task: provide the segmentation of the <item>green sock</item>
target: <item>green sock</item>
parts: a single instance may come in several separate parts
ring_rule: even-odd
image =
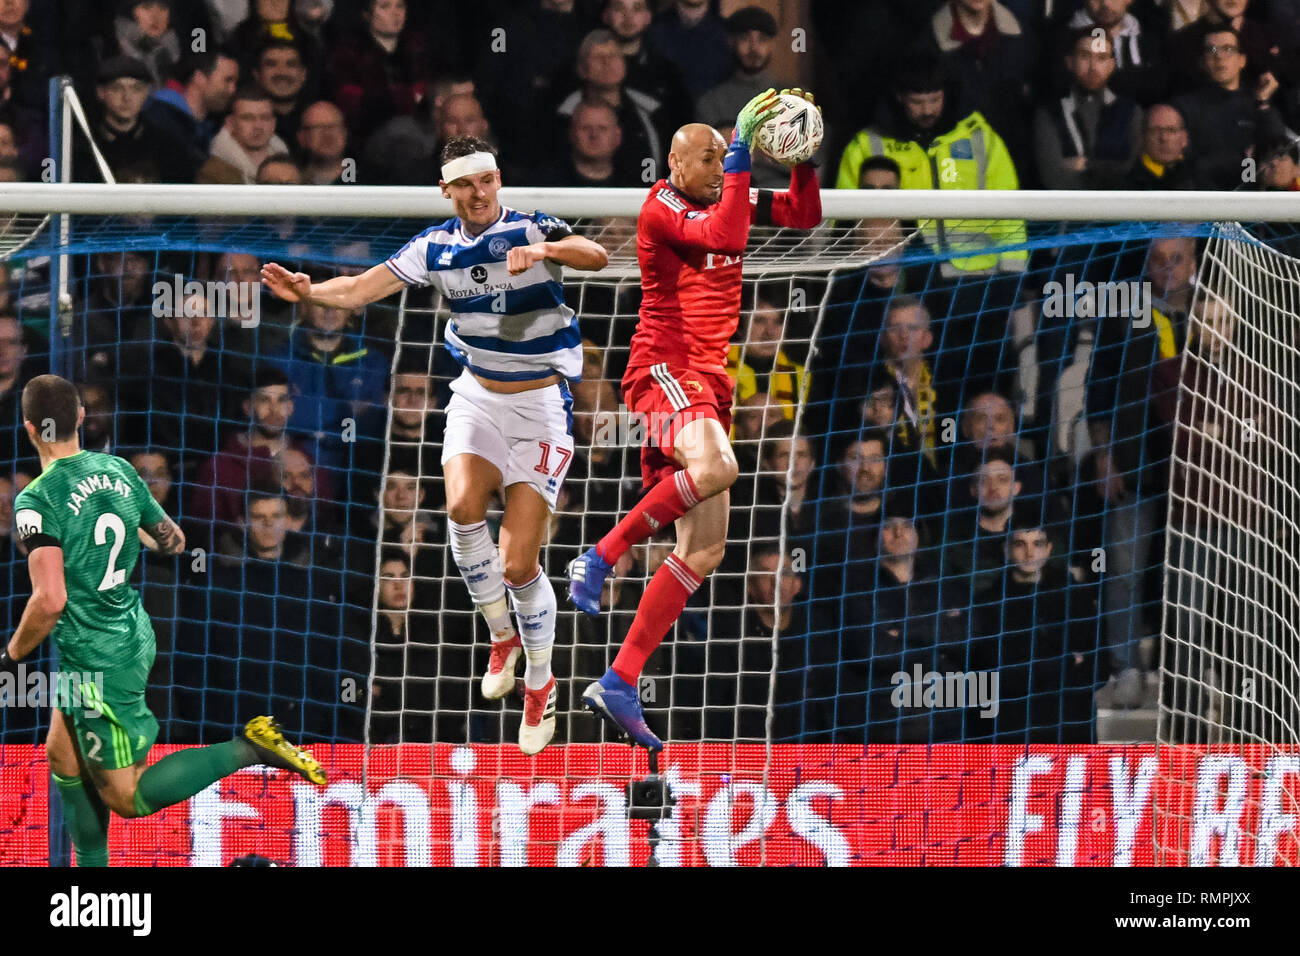
[[[134,800],[135,808],[139,816],[147,816],[169,806],[182,802],[222,778],[242,768],[259,762],[256,751],[245,739],[238,738],[227,742],[199,748],[190,748],[174,752],[144,771],[138,782]]]
[[[109,811],[96,792],[86,786],[80,776],[68,777],[52,774],[61,799],[66,825],[76,852],[76,866],[81,867],[108,867],[108,833]]]

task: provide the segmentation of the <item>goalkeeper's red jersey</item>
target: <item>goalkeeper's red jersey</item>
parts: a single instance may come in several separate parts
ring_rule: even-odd
[[[628,373],[660,363],[725,374],[727,347],[738,326],[742,283],[742,260],[751,224],[812,228],[821,220],[820,194],[814,168],[807,163],[793,169],[790,188],[784,192],[749,188],[750,172],[726,172],[721,198],[716,204],[704,207],[682,194],[666,179],[654,184],[638,218],[637,246],[643,293],[638,325],[631,342]]]

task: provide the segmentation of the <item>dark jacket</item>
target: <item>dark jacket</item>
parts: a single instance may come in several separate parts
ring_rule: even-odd
[[[364,345],[360,337],[353,334],[344,335],[338,348],[329,353],[320,352],[310,341],[310,330],[299,325],[291,334],[290,341],[270,359],[284,370],[293,388],[295,408],[289,426],[291,431],[311,441],[317,461],[330,468],[339,465],[345,452],[342,436],[345,419],[355,419],[358,412],[383,403],[389,365],[384,358]]]
[[[994,671],[998,674],[997,713],[985,716],[973,708],[966,712],[966,741],[1022,744],[1091,742],[1093,734],[1092,695],[1098,683],[1096,645],[1096,607],[1086,588],[1077,587],[1048,567],[1038,583],[1017,581],[1010,567],[1000,576],[997,599],[983,606],[974,619],[977,636],[971,644],[970,663],[973,670]]]
[[[1259,107],[1244,80],[1238,90],[1232,92],[1213,84],[1205,84],[1195,91],[1178,97],[1172,103],[1186,119],[1190,153],[1203,158],[1201,162],[1211,188],[1232,189],[1242,185],[1243,160],[1258,140],[1281,138],[1284,134],[1283,125],[1275,109]]]
[[[853,626],[824,630],[810,648],[812,673],[817,677],[818,699],[822,701],[821,728],[833,742],[904,743],[960,742],[964,718],[961,709],[925,706],[918,693],[910,700],[902,696],[903,685],[911,685],[918,665],[922,674],[957,670],[965,667],[965,618],[960,612],[941,609],[937,579],[921,575],[904,584],[889,569],[881,565],[874,575],[875,588],[846,598],[859,608]]]
[[[208,160],[211,141],[217,130],[211,122],[197,120],[184,99],[180,84],[170,80],[167,85],[153,93],[146,102],[142,114],[143,120],[153,129],[161,147],[160,180],[167,183],[194,183],[200,166]]]

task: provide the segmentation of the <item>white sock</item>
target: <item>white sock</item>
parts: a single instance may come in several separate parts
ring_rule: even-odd
[[[505,584],[496,546],[492,540],[485,521],[465,526],[449,521],[451,553],[473,600],[487,621],[494,641],[508,640],[515,636],[515,630],[511,621],[505,595]]]
[[[504,592],[502,596],[490,604],[481,605],[477,607],[484,617],[491,631],[491,639],[493,643],[510,640],[516,637],[517,633],[510,612]]]
[[[528,690],[538,690],[545,686],[552,676],[551,659],[555,633],[557,601],[553,586],[540,568],[532,581],[517,587],[507,583],[518,622],[518,630],[526,656],[525,685]]]

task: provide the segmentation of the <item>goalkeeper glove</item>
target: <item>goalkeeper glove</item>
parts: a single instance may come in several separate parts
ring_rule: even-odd
[[[7,649],[7,644],[2,648],[0,648],[0,673],[11,672],[15,672],[17,668],[17,662],[10,655]]]
[[[816,105],[812,91],[806,91],[801,88],[787,88],[780,91],[780,95],[790,95],[802,98],[818,109],[819,114],[823,113],[821,107]]]
[[[769,89],[750,100],[741,110],[737,118],[733,138],[733,142],[749,147],[756,130],[779,113],[781,104],[775,90]]]

